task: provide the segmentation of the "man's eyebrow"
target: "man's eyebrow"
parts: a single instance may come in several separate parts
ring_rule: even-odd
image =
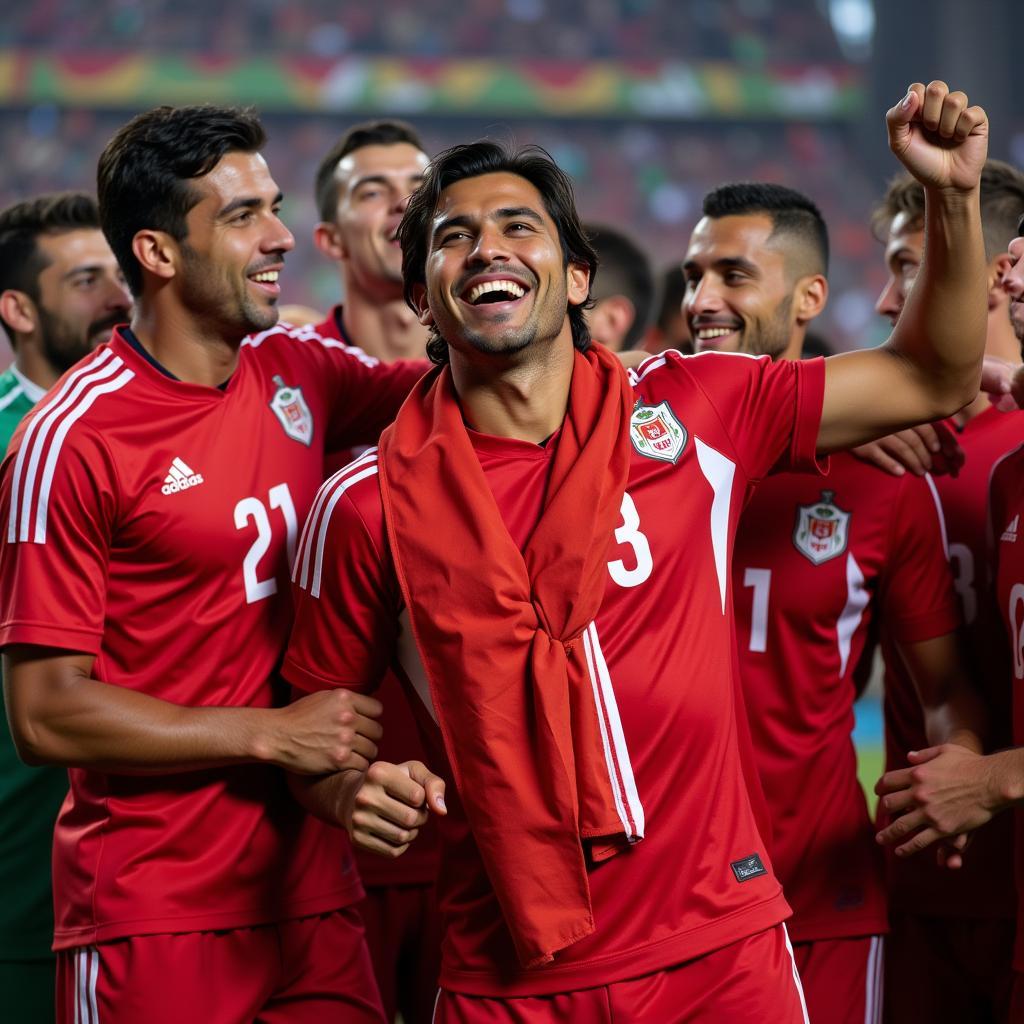
[[[389,181],[383,174],[377,173],[371,173],[357,178],[353,183],[352,188],[353,191],[357,190],[367,184],[389,185]]]
[[[100,264],[82,264],[73,267],[63,274],[61,280],[67,280],[78,275],[88,273],[103,273],[104,267]]]
[[[738,269],[755,275],[760,272],[757,264],[743,257],[721,257],[712,261],[711,266],[719,270]],[[684,273],[695,270],[699,270],[700,266],[695,260],[689,259],[682,264]]]
[[[455,215],[443,219],[436,225],[431,236],[435,238],[445,230],[455,227],[471,227],[474,222],[472,218],[466,215]]]
[[[257,197],[242,197],[234,200],[230,202],[218,212],[217,219],[225,219],[239,209],[257,209],[263,205],[263,200]],[[271,207],[279,205],[284,199],[283,193],[279,191],[270,204]]]
[[[536,211],[529,207],[522,206],[520,207],[507,207],[496,210],[491,214],[491,218],[504,220],[521,218],[531,220],[539,224],[543,223],[543,219]]]

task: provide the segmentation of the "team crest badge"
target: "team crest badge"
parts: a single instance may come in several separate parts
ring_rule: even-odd
[[[312,414],[303,396],[301,388],[288,386],[278,374],[273,379],[277,389],[270,403],[270,407],[278,419],[287,435],[293,439],[309,446],[313,436],[313,419]]]
[[[648,406],[638,402],[632,413],[630,423],[630,435],[633,446],[638,453],[647,457],[675,464],[685,448],[688,438],[687,431],[677,419],[666,400],[654,406]]]
[[[851,514],[839,508],[834,501],[834,492],[826,490],[821,493],[821,502],[797,507],[797,520],[793,536],[793,541],[797,549],[815,565],[819,565],[843,553],[847,547]]]

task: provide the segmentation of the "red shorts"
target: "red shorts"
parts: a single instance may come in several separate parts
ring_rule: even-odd
[[[223,1024],[383,1024],[384,1019],[358,913],[351,907],[329,914],[256,927],[222,931],[138,936],[57,953],[57,1023],[62,1024],[178,1024],[184,1021]]]
[[[585,990],[547,996],[500,998],[470,996],[442,990],[438,998],[434,1024],[562,1024],[569,1021],[596,1024],[750,1024],[755,1021],[776,1024],[808,1024],[807,1013],[791,947],[782,924],[679,966],[634,979]]]
[[[854,938],[823,940],[794,944],[794,954],[805,994],[809,1017],[816,1024],[881,1024],[882,1014],[883,936],[866,936]]]
[[[1015,927],[1015,920],[950,918],[937,918],[891,912],[885,955],[885,997],[884,1020],[889,1024],[921,1020],[936,1024],[960,1024],[971,1021],[1024,1021],[1024,1017],[1009,1016],[1009,1008],[1013,977],[1011,966]]]
[[[406,1024],[430,1024],[438,987],[442,930],[437,909],[434,884],[422,885],[366,886],[366,898],[359,906],[365,925],[367,943],[388,1021],[394,1020],[397,1010]]]

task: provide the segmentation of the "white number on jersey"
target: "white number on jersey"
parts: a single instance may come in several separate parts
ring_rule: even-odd
[[[960,600],[965,623],[969,625],[975,621],[977,614],[977,595],[975,587],[975,559],[969,547],[960,543],[950,543],[949,548],[949,556],[954,575],[954,588]]]
[[[749,650],[753,652],[766,652],[768,611],[771,580],[771,570],[756,568],[746,568],[744,574],[743,586],[753,588]]]
[[[628,492],[624,492],[620,508],[623,524],[614,531],[616,543],[629,545],[633,553],[634,568],[628,568],[621,558],[608,563],[609,572],[614,582],[624,588],[632,588],[644,583],[650,576],[653,569],[653,562],[649,543],[646,535],[639,530],[640,518],[634,502]]]
[[[273,531],[267,506],[258,497],[247,497],[238,502],[234,510],[235,529],[246,529],[251,519],[258,533],[243,561],[243,576],[247,603],[252,604],[276,594],[278,589],[275,571],[266,578],[259,579],[259,566],[271,545],[273,537]],[[288,561],[289,567],[294,560],[297,532],[297,517],[287,483],[281,483],[271,488],[268,494],[269,510],[279,510],[284,521]]]

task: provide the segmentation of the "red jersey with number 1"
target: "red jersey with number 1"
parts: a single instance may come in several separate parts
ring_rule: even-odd
[[[797,473],[777,474],[760,483],[740,522],[734,564],[734,585],[740,670],[757,765],[773,822],[772,860],[795,914],[788,928],[793,941],[849,938],[888,931],[882,861],[858,776],[853,740],[855,686],[853,677],[874,619],[882,619],[899,643],[914,643],[954,631],[959,622],[938,504],[930,478],[894,477],[846,453],[833,456],[827,481]]]
[[[973,684],[988,706],[991,750],[1010,744],[1010,699],[1005,683],[1010,668],[998,611],[991,601],[988,576],[986,497],[993,465],[1024,438],[1024,412],[1002,413],[991,407],[966,423],[957,437],[965,453],[965,463],[956,477],[946,475],[934,477],[946,521],[952,569],[965,625],[966,663]],[[886,848],[890,902],[894,909],[929,916],[984,918],[1013,917],[1013,841],[1011,815],[1004,815],[976,834],[962,868],[952,872],[939,865],[934,855],[902,859]],[[886,658],[885,697],[886,771],[905,767],[907,751],[929,747],[917,693],[899,657],[891,651],[882,631]]]
[[[184,706],[266,707],[287,701],[287,688],[275,677],[293,617],[287,577],[299,528],[321,481],[324,449],[375,441],[423,367],[386,366],[309,328],[276,328],[243,342],[236,371],[222,389],[183,383],[161,370],[130,336],[119,333],[66,374],[18,429],[4,464],[0,508],[0,645],[29,644],[95,655],[94,678]],[[241,927],[338,908],[361,893],[345,835],[314,820],[289,796],[283,771],[271,767],[245,766],[143,777],[75,768],[55,832],[56,949],[134,935]]]
[[[597,930],[538,969],[519,971],[513,945],[447,768],[408,630],[384,529],[374,450],[324,484],[307,524],[295,568],[296,624],[282,672],[297,686],[310,690],[338,686],[372,690],[396,658],[417,694],[435,771],[448,778],[448,816],[440,820],[443,854],[439,891],[446,924],[441,985],[468,994],[511,996],[575,990],[637,976],[685,961],[770,927],[789,914],[758,830],[749,789],[735,669],[730,567],[736,523],[752,485],[777,464],[813,467],[824,385],[823,361],[772,364],[769,359],[712,353],[687,357],[671,352],[646,362],[637,375],[630,472],[621,507],[621,524],[608,539],[606,591],[601,609],[582,639],[589,672],[606,712],[605,749],[623,813],[644,837],[627,851],[588,869]],[[539,518],[557,435],[545,446],[470,432],[470,438],[509,533],[521,549]],[[445,529],[444,523],[424,523],[424,530]],[[529,757],[530,737],[523,735],[524,757]],[[517,765],[507,765],[511,785]]]
[[[1008,681],[1012,699],[1013,745],[1024,746],[1024,527],[1024,446],[1015,449],[996,464],[992,474],[989,507],[989,519],[996,598],[1010,648]],[[1002,818],[1016,825],[1016,848],[1014,853],[1017,887],[1017,931],[1013,962],[1015,971],[1024,973],[1024,811],[1005,813],[979,831],[979,835],[992,827]]]

